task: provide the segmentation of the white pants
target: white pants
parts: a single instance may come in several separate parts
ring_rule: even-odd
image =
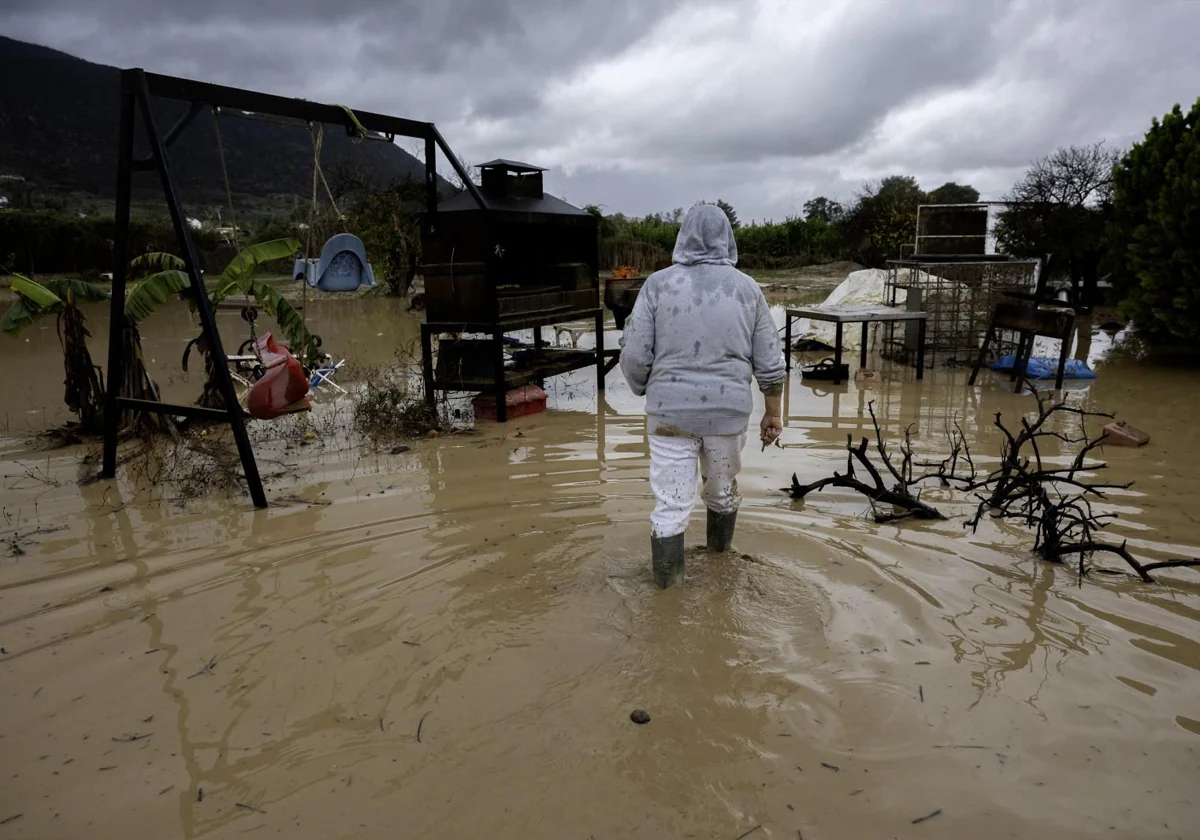
[[[703,483],[702,496],[707,508],[717,513],[731,513],[737,510],[741,502],[736,478],[741,468],[741,453],[748,435],[743,432],[737,435],[696,437],[649,435],[650,461],[650,482],[658,503],[651,517],[652,536],[662,538],[674,536],[684,532],[695,502],[698,464]]]

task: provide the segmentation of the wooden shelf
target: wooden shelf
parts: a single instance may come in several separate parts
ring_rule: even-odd
[[[597,353],[593,350],[568,350],[548,349],[515,367],[505,368],[505,390],[509,390],[572,371],[597,366]],[[462,379],[451,380],[435,379],[434,385],[437,390],[467,391],[472,390],[495,391],[495,380],[489,377],[471,377]]]
[[[427,322],[426,326],[432,331],[443,333],[452,332],[491,333],[497,330],[512,331],[564,323],[577,320],[595,319],[603,311],[598,307],[584,310],[566,311],[558,311],[519,315],[493,322]]]

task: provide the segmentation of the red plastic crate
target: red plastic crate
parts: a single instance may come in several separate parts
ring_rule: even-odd
[[[507,419],[513,419],[546,411],[547,395],[543,389],[535,385],[527,385],[506,392]],[[476,421],[494,421],[496,417],[496,401],[493,395],[480,393],[472,401]]]

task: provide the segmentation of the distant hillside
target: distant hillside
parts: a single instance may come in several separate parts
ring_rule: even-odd
[[[119,69],[93,63],[47,48],[0,36],[0,175],[23,175],[39,194],[77,192],[111,198],[115,189],[115,161],[118,127]],[[233,193],[265,197],[296,195],[305,198],[311,195],[312,155],[310,134],[302,128],[223,116],[220,126]],[[397,146],[375,141],[352,142],[340,128],[326,128],[322,161],[327,173],[341,165],[352,166],[356,172],[381,185],[409,177],[423,181],[424,163]],[[225,196],[211,115],[202,113],[172,147],[172,155],[186,203],[221,203]],[[182,103],[160,102],[154,106],[161,130],[166,130],[187,107]],[[135,193],[142,196],[158,195],[156,175],[135,175]]]

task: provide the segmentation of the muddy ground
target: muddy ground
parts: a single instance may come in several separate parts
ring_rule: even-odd
[[[954,515],[948,522],[874,524],[862,498],[832,489],[795,503],[777,488],[843,468],[845,436],[869,431],[869,401],[894,435],[911,423],[921,453],[942,453],[945,423],[958,419],[979,458],[999,453],[994,413],[1016,418],[1032,404],[991,373],[968,389],[965,371],[934,368],[918,383],[912,369],[871,357],[888,378],[871,388],[804,384],[795,366],[787,386],[784,449],[746,448],[735,556],[690,549],[686,588],[657,592],[649,573],[647,453],[641,405],[614,371],[600,397],[586,372],[550,383],[550,412],[466,433],[375,447],[352,432],[347,400],[322,400],[312,415],[252,427],[272,507],[256,512],[240,492],[201,492],[123,469],[117,481],[92,481],[94,445],[45,451],[31,434],[63,420],[57,339],[52,326],[1,343],[7,428],[0,443],[0,777],[0,838],[90,837],[489,838],[638,837],[753,838],[1194,838],[1200,765],[1200,576],[1185,569],[1145,585],[1125,574],[1080,576],[1030,557],[1028,532],[1009,523],[963,532],[969,501],[934,488],[926,497]],[[1117,412],[1153,437],[1145,450],[1106,449],[1110,480],[1137,483],[1100,504],[1121,517],[1111,530],[1145,558],[1200,555],[1198,435],[1187,396],[1200,382],[1197,372],[1141,365],[1109,350],[1101,333],[1090,348],[1098,379],[1069,389],[1075,405]],[[397,300],[321,300],[309,313],[327,348],[362,365],[387,363],[417,336],[418,321]],[[171,398],[194,397],[200,382],[178,374],[178,357],[193,328],[178,306],[146,322],[145,347]],[[101,358],[106,332],[96,313],[93,346]],[[703,541],[703,511],[697,512],[687,542]],[[239,334],[237,313],[221,313],[222,328]],[[652,717],[643,727],[629,721],[639,707]],[[824,294],[801,287],[796,301]]]

